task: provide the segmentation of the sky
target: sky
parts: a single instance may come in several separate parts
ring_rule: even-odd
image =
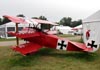
[[[37,17],[41,16],[41,15],[46,17],[49,21],[57,22],[58,21],[64,17],[71,17],[73,20],[84,19],[91,15],[97,11],[100,10],[100,0],[0,0],[0,16],[7,15],[15,16],[19,14],[23,14],[28,17],[30,18],[33,17]]]

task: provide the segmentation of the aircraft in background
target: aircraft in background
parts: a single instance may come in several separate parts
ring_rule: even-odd
[[[40,51],[38,50],[44,47],[45,47],[61,50],[70,51],[74,51],[89,52],[93,52],[97,50],[99,46],[98,44],[95,44],[95,41],[91,40],[91,43],[90,40],[86,44],[82,43],[74,42],[67,39],[61,38],[56,35],[53,35],[52,31],[48,30],[49,31],[44,31],[40,28],[37,26],[40,24],[45,24],[54,25],[58,25],[52,22],[47,21],[38,19],[27,19],[20,17],[16,17],[5,15],[3,17],[10,20],[10,21],[15,23],[16,25],[16,30],[17,31],[13,32],[14,31],[6,32],[11,35],[16,36],[17,44],[16,46],[11,46],[11,48],[15,51],[19,52],[23,55],[26,55],[34,53],[38,51]],[[29,24],[29,27],[25,28],[20,31],[18,31],[18,24],[21,24],[19,23],[25,24]],[[27,41],[26,43],[22,44],[19,45],[19,38],[23,39],[23,40]],[[34,25],[32,26],[30,28],[30,25]]]

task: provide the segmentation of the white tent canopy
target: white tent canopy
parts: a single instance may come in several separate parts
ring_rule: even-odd
[[[67,26],[56,26],[57,29],[71,29],[71,27]]]
[[[6,25],[4,26],[11,27],[15,27],[16,24],[14,22],[10,22],[3,25]],[[22,27],[26,26],[25,27],[29,25],[30,24],[18,24],[20,28],[22,25]]]
[[[90,47],[89,44],[93,44],[94,46],[94,44],[98,46],[97,47],[93,47],[94,51],[95,51],[99,48],[100,40],[99,35],[100,37],[100,10],[98,11],[92,15],[83,20],[83,38],[85,43],[87,47]]]
[[[79,25],[71,29],[74,30],[74,35],[82,35],[82,31],[83,27],[82,25]]]
[[[55,26],[50,29],[52,29],[56,28],[57,31],[58,29],[61,33],[66,34],[71,34],[72,32],[73,31],[71,27],[67,26]]]
[[[83,23],[91,22],[95,22],[99,21],[100,23],[100,10],[98,11],[92,15],[83,20]]]
[[[16,27],[14,22],[10,22],[2,25],[0,25],[0,37],[5,38],[16,38],[7,34],[8,31],[16,31],[16,28],[14,27]],[[28,24],[19,24],[18,27],[19,25],[19,30],[20,30],[25,27],[28,27],[30,25]]]
[[[82,28],[82,25],[79,25],[73,28],[80,28],[78,29]]]

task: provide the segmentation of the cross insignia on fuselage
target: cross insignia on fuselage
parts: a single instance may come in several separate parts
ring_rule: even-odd
[[[92,49],[94,47],[97,48],[97,45],[93,44],[96,42],[92,40],[90,45],[90,43],[87,44],[87,46],[91,46]]]
[[[66,40],[64,40],[58,39],[56,49],[61,50],[67,50],[68,45],[67,47],[68,44],[68,41]]]
[[[67,48],[65,47],[68,45],[64,44],[66,42],[62,40],[60,43],[58,41],[58,46],[60,46],[59,49]]]

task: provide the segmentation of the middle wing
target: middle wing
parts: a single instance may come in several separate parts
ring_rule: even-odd
[[[17,32],[12,31],[6,32],[9,34],[13,36],[15,36],[22,39],[24,38],[28,38],[33,37],[40,36],[39,31],[38,33],[35,29],[27,28],[23,28],[22,30],[16,33]]]

